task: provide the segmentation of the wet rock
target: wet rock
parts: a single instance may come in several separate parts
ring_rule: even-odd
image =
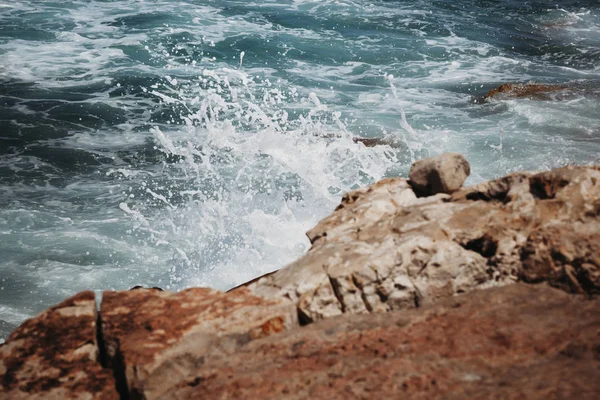
[[[499,288],[471,293],[416,310],[384,314],[345,315],[316,323],[306,327],[232,348],[217,344],[205,357],[205,366],[174,387],[171,396],[178,399],[218,398],[223,399],[345,399],[349,398],[472,399],[600,399],[598,332],[600,328],[600,300],[570,295],[544,285],[532,286],[517,284]]]
[[[536,100],[554,100],[556,95],[562,92],[566,95],[570,92],[577,90],[564,85],[553,85],[532,83],[518,84],[508,83],[510,84],[503,84],[498,87],[491,90],[478,99],[476,102],[481,103],[487,102],[493,99],[499,99],[503,100],[510,99],[517,99],[524,98]]]
[[[470,173],[470,166],[468,162],[462,155],[455,153],[444,153],[437,156],[417,161],[412,165],[409,175],[410,183],[413,189],[418,196],[429,196],[441,193],[451,193],[459,190]]]
[[[600,260],[597,256],[600,230],[600,167],[566,167],[542,173],[517,173],[448,194],[418,198],[407,181],[400,178],[386,179],[371,186],[348,193],[336,211],[307,233],[313,245],[307,254],[288,266],[247,286],[253,293],[269,298],[291,299],[297,306],[301,323],[308,323],[346,313],[385,312],[419,307],[437,300],[479,289],[510,284],[520,280],[531,282],[546,282],[572,292],[596,293],[599,289]]]
[[[354,143],[362,143],[366,147],[385,146],[389,146],[393,148],[405,149],[408,145],[395,137],[374,137],[370,138],[362,137],[354,137],[353,140]]]
[[[106,400],[119,398],[111,370],[102,368],[97,340],[97,322],[95,295],[90,290],[77,295],[25,322],[10,335],[6,343],[0,347],[0,399],[14,400],[21,399],[54,399],[58,400],[69,399],[99,399]]]
[[[139,289],[123,292],[104,292],[101,309],[102,331],[110,366],[116,371],[120,392],[133,398],[155,399],[168,394],[173,382],[183,379],[190,373],[203,367],[203,358],[214,343],[228,337],[232,343],[244,343],[292,328],[297,325],[297,314],[293,303],[283,300],[267,300],[250,294],[246,288],[237,289],[226,294],[212,289],[194,288],[177,293],[147,289]]]

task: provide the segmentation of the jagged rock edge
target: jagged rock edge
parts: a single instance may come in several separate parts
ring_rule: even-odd
[[[123,356],[120,350],[119,346],[117,346],[117,352],[115,356],[115,364],[108,362],[108,351],[102,328],[102,300],[99,301],[97,300],[96,305],[97,309],[96,322],[96,344],[98,348],[98,362],[102,368],[112,370],[112,373],[115,380],[115,389],[121,400],[129,400],[129,390],[125,373],[125,369],[123,360]]]

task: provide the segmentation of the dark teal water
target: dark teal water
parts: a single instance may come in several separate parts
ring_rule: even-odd
[[[12,325],[81,289],[125,289],[138,284],[176,289],[198,284],[224,289],[286,264],[308,249],[303,233],[330,212],[345,191],[391,175],[405,175],[413,159],[448,151],[463,152],[472,163],[471,184],[519,169],[546,169],[570,163],[582,164],[600,162],[600,4],[596,1],[425,0],[409,1],[63,1],[0,1],[0,319]],[[575,95],[550,101],[500,100],[483,105],[472,99],[505,82],[530,82],[569,84],[583,89]],[[392,146],[367,147],[353,142],[353,137],[384,137]]]

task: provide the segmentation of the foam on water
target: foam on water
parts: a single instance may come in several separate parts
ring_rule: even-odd
[[[163,1],[77,2],[28,1],[0,4],[0,138],[6,145],[0,147],[0,273],[0,319],[14,324],[81,289],[126,289],[138,284],[178,289],[196,284],[225,289],[287,264],[307,250],[309,244],[303,233],[334,209],[344,192],[388,176],[405,174],[414,159],[446,151],[465,153],[472,166],[470,184],[518,169],[545,169],[569,163],[587,163],[600,160],[598,97],[592,91],[600,86],[599,9],[593,2],[570,0],[554,9],[508,1],[484,8],[477,1],[313,1],[307,0],[260,2],[221,0],[208,3]],[[503,82],[571,83],[591,90],[549,103],[523,99],[474,104],[472,99]],[[354,137],[383,137],[391,146],[366,147]]]
[[[153,199],[167,206],[149,220],[143,216],[149,213],[147,198],[122,203],[121,208],[138,222],[138,230],[145,232],[156,245],[172,249],[176,259],[171,281],[182,284],[199,283],[220,287],[227,287],[286,264],[306,250],[308,243],[303,233],[324,215],[323,211],[333,208],[343,192],[382,177],[395,161],[395,155],[384,147],[368,149],[353,144],[352,137],[336,112],[330,112],[313,91],[305,98],[300,98],[293,89],[283,90],[261,80],[257,86],[245,71],[224,68],[203,71],[197,79],[201,86],[182,82],[180,90],[166,95],[157,90],[152,93],[165,102],[182,105],[185,129],[164,131],[157,126],[151,129],[159,149],[169,157],[179,157],[178,162],[164,166],[163,174],[168,178],[157,184],[133,178]],[[289,120],[286,108],[309,108],[294,121]],[[183,187],[171,185],[183,175]]]

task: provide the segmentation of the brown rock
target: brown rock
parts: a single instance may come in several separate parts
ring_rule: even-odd
[[[546,281],[555,286],[574,292],[596,293],[599,289],[600,260],[597,256],[600,231],[600,169],[595,167],[567,167],[540,173],[517,173],[455,192],[451,196],[443,194],[418,199],[405,179],[385,179],[374,185],[348,193],[336,211],[307,233],[313,245],[308,253],[292,264],[249,285],[250,291],[268,298],[287,298],[296,303],[302,323],[307,323],[345,313],[383,312],[417,307],[435,300],[474,290],[513,283],[520,279],[530,282]]]
[[[471,293],[416,310],[390,313],[355,316],[345,315],[234,348],[216,344],[206,356],[204,367],[180,382],[169,394],[172,399],[374,399],[381,398],[402,399],[596,399],[600,398],[600,341],[600,300],[570,295],[543,285],[532,286],[517,284],[509,286]]]
[[[173,381],[184,379],[189,373],[203,367],[203,356],[218,339],[228,336],[235,343],[243,343],[283,331],[297,325],[297,314],[293,303],[283,300],[267,300],[250,294],[246,288],[241,288],[226,294],[212,289],[195,288],[176,293],[146,289],[122,292],[104,292],[101,310],[103,334],[111,367],[115,369],[120,377],[121,393],[128,393],[133,398],[156,399],[167,395]],[[184,360],[178,364],[171,362],[175,357]]]
[[[536,100],[553,100],[553,94],[561,92],[573,91],[576,89],[561,85],[552,85],[531,83],[523,84],[510,84],[503,84],[496,88],[491,90],[481,97],[477,102],[486,102],[492,99],[513,99],[526,98]]]
[[[524,281],[531,282],[550,280],[554,285],[570,292],[585,293],[600,293],[600,235],[600,231],[597,227],[576,222],[564,222],[540,231],[534,231],[529,237],[522,251],[523,266],[521,277]]]
[[[407,180],[395,177],[346,194],[337,210],[307,233],[313,247],[293,264],[226,293],[200,287],[177,293],[148,289],[104,293],[99,319],[92,292],[83,292],[20,326],[0,349],[0,399],[126,398],[135,399],[339,398],[504,399],[600,399],[600,299],[592,297],[600,291],[600,167],[567,167],[540,173],[518,173],[446,194],[418,198]],[[313,324],[298,330],[298,323]],[[533,286],[515,282],[543,283]]]
[[[409,175],[410,183],[413,189],[418,196],[429,196],[441,193],[449,194],[460,189],[462,185],[470,173],[470,166],[468,162],[462,155],[455,153],[444,153],[437,156],[417,161],[412,165]]]
[[[111,370],[105,369],[100,365],[96,323],[97,318],[95,296],[92,291],[80,293],[56,306],[25,322],[10,335],[6,343],[0,347],[0,399],[14,400],[21,399],[59,400],[68,399],[99,399],[106,400],[119,398]]]

